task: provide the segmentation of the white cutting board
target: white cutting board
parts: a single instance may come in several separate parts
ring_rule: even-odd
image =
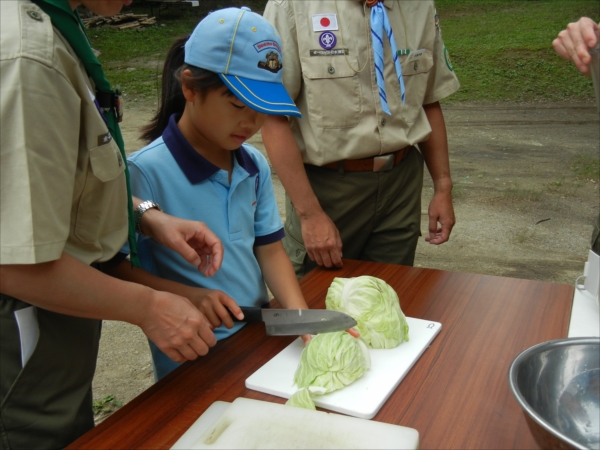
[[[233,403],[219,402],[213,403],[174,445],[172,449],[318,449],[418,449],[419,439],[418,431],[411,428],[322,412],[238,397]]]
[[[318,407],[356,417],[367,419],[372,419],[441,329],[441,323],[407,317],[409,328],[409,340],[392,349],[369,349],[371,360],[371,367],[363,377],[340,390],[321,396],[314,396],[313,400]],[[289,399],[298,389],[293,380],[304,345],[299,337],[249,377],[244,384],[250,389]]]

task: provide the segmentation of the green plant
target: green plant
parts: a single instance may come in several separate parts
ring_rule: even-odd
[[[600,178],[600,160],[598,154],[594,155],[578,155],[574,157],[570,166],[571,170],[579,180],[589,180],[597,182]]]
[[[529,228],[525,228],[515,231],[512,236],[513,242],[521,244],[529,240],[534,236],[535,232],[535,227],[527,227]]]
[[[111,413],[123,406],[123,403],[117,400],[115,396],[111,394],[106,396],[102,399],[98,401],[92,403],[92,407],[94,415],[105,414]]]
[[[501,199],[508,201],[523,202],[535,202],[540,200],[543,194],[538,190],[526,188],[522,188],[518,185],[512,185],[501,193]]]

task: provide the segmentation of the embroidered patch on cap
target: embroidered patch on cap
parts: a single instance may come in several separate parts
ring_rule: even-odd
[[[282,69],[282,65],[279,59],[279,54],[276,52],[269,52],[266,56],[266,61],[259,61],[258,66],[259,68],[267,70],[271,72],[276,73]]]
[[[326,31],[319,36],[319,43],[324,50],[329,50],[333,48],[334,48],[337,43],[337,38],[332,32]]]
[[[280,47],[278,43],[274,41],[270,40],[265,40],[254,44],[254,48],[255,48],[257,52],[259,52],[270,49],[275,50],[281,54],[282,52]]]
[[[336,14],[330,13],[326,14],[316,14],[312,16],[313,30],[315,32],[325,31],[338,30],[338,25],[337,18]]]

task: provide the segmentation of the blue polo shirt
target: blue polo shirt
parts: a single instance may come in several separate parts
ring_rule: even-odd
[[[226,293],[242,306],[258,306],[269,300],[267,291],[260,268],[253,252],[254,247],[278,241],[285,237],[276,202],[268,164],[264,156],[252,146],[244,144],[234,152],[234,162],[230,185],[227,171],[221,169],[211,163],[193,149],[177,127],[178,116],[173,115],[161,137],[139,151],[132,154],[128,160],[131,179],[132,194],[143,200],[149,199],[158,203],[167,214],[186,219],[204,222],[221,240],[225,249],[222,267],[213,277],[205,277],[178,254],[149,238],[138,235],[138,250],[141,267],[155,275],[188,285],[220,290]],[[231,330],[221,326],[215,330],[216,337],[220,340],[238,331],[243,324],[237,323]],[[127,245],[123,250],[128,253]]]

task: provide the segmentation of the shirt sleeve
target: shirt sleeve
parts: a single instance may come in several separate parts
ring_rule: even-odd
[[[282,61],[283,67],[283,83],[288,93],[293,100],[297,100],[302,84],[302,69],[299,54],[295,19],[292,2],[284,0],[269,0],[266,6],[263,16],[273,25],[280,35],[282,47],[283,57]]]
[[[267,162],[263,156],[254,154],[254,159],[259,169],[257,176],[257,191],[256,196],[257,205],[254,216],[255,218],[254,226],[255,234],[255,246],[266,245],[281,240],[284,236],[283,225],[280,217],[273,186],[271,178],[271,172]]]
[[[427,88],[424,99],[424,104],[430,104],[438,101],[450,95],[458,90],[460,85],[453,68],[448,51],[443,41],[437,13],[434,8],[432,13],[436,15],[435,22],[436,20],[434,47],[434,63],[429,78]]]
[[[0,136],[0,200],[1,258],[2,264],[32,264],[55,260],[61,257],[69,234],[79,147],[81,120],[81,99],[68,79],[54,68],[29,58],[14,58],[0,62],[1,89],[0,94],[0,118],[2,125]]]

